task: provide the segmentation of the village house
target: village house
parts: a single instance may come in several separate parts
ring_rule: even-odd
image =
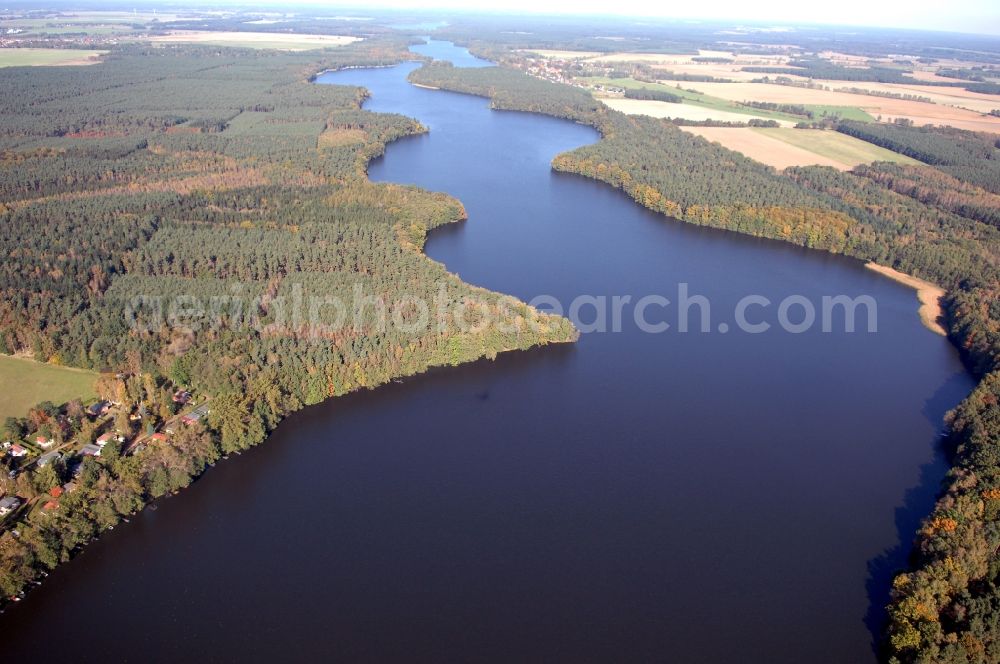
[[[0,516],[4,516],[17,509],[22,505],[21,500],[15,496],[11,496],[0,499]]]
[[[43,449],[48,449],[54,445],[55,441],[53,438],[43,435],[38,435],[35,439],[36,444]]]
[[[92,456],[97,457],[101,456],[102,447],[95,444],[88,444],[83,446],[80,450],[80,454],[83,456]]]
[[[53,462],[62,458],[60,452],[54,451],[43,455],[39,457],[36,463],[38,468],[42,468],[48,465]]]
[[[124,442],[124,437],[114,432],[106,432],[98,437],[95,442],[96,446],[103,448],[111,441]]]
[[[203,404],[186,415],[181,418],[181,419],[184,424],[191,425],[199,421],[206,416],[209,412],[207,404]]]
[[[92,417],[97,417],[105,414],[109,411],[111,404],[110,402],[101,400],[88,407],[86,413]]]
[[[14,444],[9,447],[8,454],[12,457],[24,457],[27,453],[27,449],[18,444]]]

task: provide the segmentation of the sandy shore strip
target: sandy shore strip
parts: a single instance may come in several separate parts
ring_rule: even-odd
[[[866,267],[895,281],[915,289],[920,302],[919,313],[921,320],[926,327],[939,334],[946,335],[946,331],[939,321],[943,318],[943,312],[940,301],[945,294],[945,290],[935,284],[873,262],[867,262]]]

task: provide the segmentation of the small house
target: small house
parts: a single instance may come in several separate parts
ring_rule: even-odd
[[[111,432],[106,432],[97,438],[95,442],[97,446],[102,448],[112,441],[116,441],[120,442],[124,439],[122,437]]]
[[[20,499],[15,496],[11,496],[0,499],[0,516],[4,516],[17,509],[21,506],[22,503]]]
[[[87,408],[87,414],[93,417],[97,417],[106,414],[109,410],[111,405],[110,402],[102,400],[95,403]]]
[[[58,451],[54,451],[43,455],[39,457],[36,463],[38,468],[42,468],[57,460],[61,459],[61,455]]]
[[[166,434],[159,432],[152,434],[151,439],[154,442],[160,443],[165,442],[169,439]]]
[[[80,454],[83,456],[90,456],[97,457],[101,456],[102,448],[95,444],[88,444],[83,446],[80,450]]]
[[[201,420],[210,412],[208,408],[207,404],[203,404],[186,415],[181,418],[181,419],[184,424],[191,425]]]
[[[172,398],[173,402],[182,405],[187,404],[190,400],[192,396],[190,392],[182,390],[178,390],[173,394]]]
[[[36,444],[43,449],[48,449],[54,445],[55,440],[47,436],[43,435],[38,435],[35,439]]]
[[[27,449],[22,446],[18,444],[14,444],[9,448],[8,453],[13,457],[24,457],[27,453]]]

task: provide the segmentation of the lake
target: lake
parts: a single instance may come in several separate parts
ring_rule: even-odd
[[[495,361],[445,369],[306,409],[287,419],[264,445],[215,467],[193,486],[102,537],[0,619],[5,658],[100,660],[452,660],[874,662],[872,642],[893,570],[902,566],[921,515],[928,513],[947,466],[936,445],[942,418],[974,385],[948,341],[921,326],[914,292],[867,270],[857,261],[784,244],[691,226],[651,213],[607,185],[550,170],[552,156],[599,138],[591,128],[540,115],[491,111],[485,99],[408,85],[409,64],[322,74],[317,83],[363,85],[373,92],[366,109],[404,113],[428,125],[430,133],[397,141],[370,168],[370,178],[449,192],[465,203],[470,219],[432,232],[425,251],[467,281],[528,300],[542,294],[568,305],[574,298],[661,295],[676,302],[681,283],[710,302],[712,323],[708,331],[681,333],[677,310],[652,308],[671,329],[659,334],[645,332],[626,314],[619,332],[584,334],[578,343],[503,355]],[[793,295],[815,302],[832,295],[871,296],[877,303],[877,332],[823,332],[818,325],[797,335],[779,328],[776,304]],[[719,331],[747,295],[766,296],[775,306],[753,308],[752,319],[772,322],[768,332]],[[431,41],[421,52],[463,65],[480,64],[451,44]]]

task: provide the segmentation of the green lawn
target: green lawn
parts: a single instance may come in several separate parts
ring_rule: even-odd
[[[99,375],[89,371],[55,366],[26,359],[0,355],[0,421],[9,416],[24,416],[30,407],[47,400],[60,405],[77,397],[86,401],[95,397],[94,384]]]
[[[753,130],[770,137],[806,150],[849,166],[859,163],[866,163],[876,161],[888,161],[906,164],[920,164],[916,160],[833,130],[800,129],[788,128],[759,128]]]
[[[875,118],[861,108],[845,106],[804,104],[806,108],[814,112],[816,121],[821,119],[823,115],[839,115],[840,118],[846,120],[855,120],[865,122],[876,122]]]
[[[0,48],[0,67],[27,66],[55,66],[67,64],[79,64],[108,51],[67,49],[22,48]]]

